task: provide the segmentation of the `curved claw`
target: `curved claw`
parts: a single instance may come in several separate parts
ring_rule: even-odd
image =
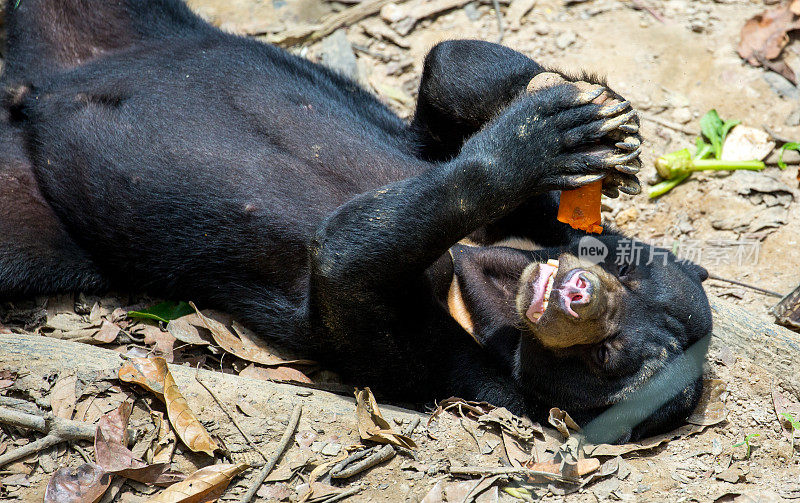
[[[623,124],[618,127],[618,129],[627,133],[638,133],[639,131],[639,126],[636,124],[630,123],[632,124]]]
[[[610,117],[615,116],[627,109],[632,105],[629,101],[623,101],[618,103],[606,106],[601,107],[597,112],[599,116],[604,117]]]
[[[581,186],[602,180],[606,177],[606,174],[593,174],[589,175],[567,175],[566,178],[570,186],[574,186],[576,187]]]
[[[615,169],[620,172],[626,174],[636,174],[640,171],[640,167],[635,166],[626,164],[621,164],[623,165],[619,165],[615,166]]]
[[[606,157],[605,162],[610,166],[623,165],[633,160],[639,156],[641,152],[641,146],[635,150],[627,154],[621,155],[613,155]]]
[[[637,138],[632,136],[628,136],[623,139],[625,140],[615,143],[616,147],[623,150],[633,151],[641,145],[641,141]]]
[[[600,128],[600,132],[604,133],[615,130],[619,129],[624,130],[623,128],[629,120],[636,116],[636,112],[632,110],[626,113],[612,118],[604,122]]]
[[[585,105],[590,103],[602,95],[606,90],[601,85],[593,89],[584,91],[580,91],[577,96],[575,101],[575,105]]]

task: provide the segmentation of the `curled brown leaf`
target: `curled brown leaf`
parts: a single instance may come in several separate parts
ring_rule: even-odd
[[[153,497],[148,499],[145,503],[204,503],[218,499],[224,492],[233,478],[250,467],[245,463],[237,464],[220,464],[208,466],[198,470],[182,481],[172,485]]]
[[[370,389],[368,387],[362,390],[356,390],[355,394],[357,405],[357,418],[359,434],[362,440],[368,440],[384,444],[389,444],[410,449],[417,447],[415,442],[408,436],[395,432],[387,421],[382,417],[376,401]]]

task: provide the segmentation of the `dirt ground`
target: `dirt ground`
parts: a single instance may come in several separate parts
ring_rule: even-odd
[[[645,140],[643,181],[655,178],[654,159],[667,152],[694,145],[700,117],[714,107],[722,117],[740,119],[744,125],[765,129],[777,139],[800,140],[800,89],[774,73],[747,65],[736,53],[743,22],[777,1],[715,0],[672,0],[641,2],[610,0],[516,0],[500,3],[504,26],[502,43],[533,57],[541,64],[573,72],[584,70],[607,77],[610,86],[628,99],[641,113]],[[800,499],[800,453],[777,418],[772,395],[781,391],[781,381],[723,346],[710,354],[707,377],[723,381],[727,419],[693,435],[624,455],[613,473],[568,495],[556,484],[528,485],[533,498],[545,501],[786,501]],[[786,295],[800,284],[800,209],[797,156],[789,153],[787,170],[777,169],[774,152],[763,173],[696,174],[661,199],[652,200],[645,194],[604,201],[604,219],[631,235],[687,254],[715,274]],[[423,57],[434,43],[451,38],[476,38],[497,42],[500,32],[492,1],[476,0],[408,21],[436,2],[399,2],[308,45],[282,42],[293,53],[334,66],[358,79],[406,118],[412,113]],[[464,426],[464,422],[445,413],[429,433],[424,421],[413,436],[421,446],[412,457],[404,453],[354,479],[361,489],[351,501],[419,501],[439,482],[451,489],[444,501],[469,498],[446,469],[453,464],[495,466],[508,457],[496,431]],[[317,0],[189,0],[190,6],[212,23],[228,31],[279,42],[289,32],[319,23],[331,14],[359,5],[357,0],[342,3]],[[83,462],[73,449],[59,449],[42,456],[4,467],[0,473],[0,498],[40,500],[55,466],[76,466]],[[19,333],[53,334],[54,299],[0,306],[0,325]],[[341,448],[358,443],[358,433],[335,419],[326,424],[303,419],[298,430],[315,439],[304,446],[322,459],[333,459]],[[748,309],[755,318],[773,322],[769,309],[779,298],[712,278],[706,284],[709,296],[723,298]],[[282,489],[262,494],[263,501],[298,501],[300,479],[296,477],[271,484]],[[134,301],[126,298],[78,298],[77,307],[99,304],[107,314]],[[272,420],[260,438],[275,445],[291,408],[283,408],[280,420]],[[125,484],[117,497],[119,501],[144,501],[148,494],[141,484]],[[0,444],[18,445],[26,441],[24,430],[5,428],[0,429]],[[794,40],[783,50],[786,63],[800,71],[800,41]],[[482,494],[476,501],[515,501],[513,495],[493,489]],[[70,305],[76,329],[88,326],[89,309],[75,311]],[[740,443],[751,433],[754,447],[749,455]],[[247,484],[241,483],[221,500],[233,499]],[[284,470],[297,453],[286,456],[277,469]],[[318,440],[338,447],[323,454]],[[655,13],[636,7],[649,2]],[[175,357],[189,362],[190,353]]]

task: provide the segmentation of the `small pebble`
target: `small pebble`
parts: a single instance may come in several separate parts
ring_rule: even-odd
[[[572,45],[576,41],[577,37],[575,33],[571,31],[566,31],[560,35],[556,39],[556,46],[560,49],[564,49]]]
[[[337,443],[329,443],[321,449],[321,454],[329,456],[334,456],[338,455],[341,450],[341,445]],[[312,448],[313,450],[313,445]]]

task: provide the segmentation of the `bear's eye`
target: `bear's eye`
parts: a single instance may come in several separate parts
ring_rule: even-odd
[[[597,345],[594,352],[594,356],[597,364],[599,367],[604,368],[608,364],[609,358],[609,347],[604,343],[600,343],[602,344]]]

